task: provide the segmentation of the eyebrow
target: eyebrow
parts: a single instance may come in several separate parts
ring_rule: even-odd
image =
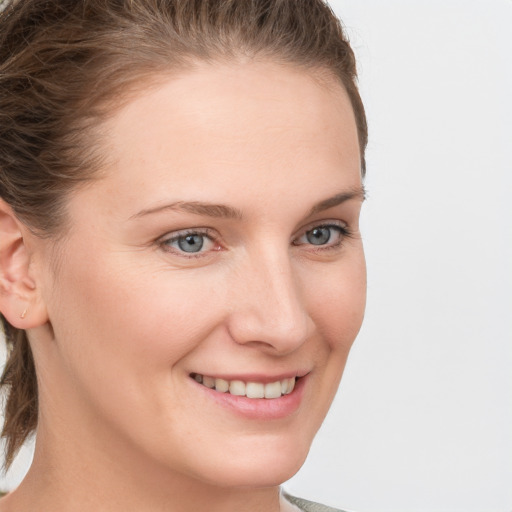
[[[228,205],[211,203],[196,201],[187,202],[183,201],[178,201],[173,203],[142,210],[130,217],[130,219],[134,219],[168,210],[185,212],[208,217],[217,218],[243,220],[243,213],[238,209]],[[341,204],[349,200],[358,199],[364,202],[366,195],[365,190],[362,186],[357,188],[342,192],[324,200],[316,204],[310,211],[308,216],[310,216]]]
[[[131,219],[168,210],[175,211],[180,211],[205,216],[216,218],[235,219],[241,220],[244,217],[241,211],[233,207],[222,204],[216,204],[197,201],[186,202],[182,201],[178,201],[170,204],[142,210],[131,217]]]
[[[347,201],[356,199],[362,202],[366,199],[366,192],[364,186],[360,185],[362,186],[342,192],[324,200],[318,203],[310,209],[309,216],[310,216],[328,209],[339,205]]]

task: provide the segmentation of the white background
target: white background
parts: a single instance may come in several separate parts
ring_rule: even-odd
[[[367,187],[370,192],[363,219],[369,278],[369,296],[365,323],[351,355],[334,408],[315,443],[306,466],[288,485],[289,491],[360,512],[463,512],[512,512],[512,4],[511,0],[338,0],[331,3],[348,30],[360,62],[360,81],[370,123]]]
[[[294,494],[359,512],[512,512],[512,198],[512,0],[332,0],[332,6],[344,22],[358,57],[361,87],[370,125],[367,186],[370,198],[364,208],[363,225],[369,271],[369,293],[366,320],[350,358],[334,407],[316,439],[306,466],[285,487]],[[31,452],[26,449],[2,485],[13,485],[21,476]]]

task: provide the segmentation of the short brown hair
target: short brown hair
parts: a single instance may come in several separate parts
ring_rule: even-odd
[[[143,78],[179,69],[195,61],[261,57],[328,73],[339,79],[347,92],[354,112],[359,138],[362,175],[366,172],[364,154],[367,141],[367,127],[364,109],[357,89],[355,57],[340,23],[324,0],[20,0],[0,1],[0,87],[0,195],[13,209],[18,218],[40,236],[53,237],[64,229],[66,199],[71,189],[92,178],[101,166],[101,152],[93,150],[101,146],[93,135],[94,129],[112,109],[112,102]],[[5,419],[2,435],[6,440],[6,464],[7,468],[27,437],[36,430],[38,412],[37,383],[33,359],[26,333],[11,326],[2,315],[3,324],[9,355],[0,383],[7,392]]]

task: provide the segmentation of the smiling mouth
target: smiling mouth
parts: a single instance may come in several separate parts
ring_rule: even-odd
[[[270,399],[280,398],[281,396],[290,394],[294,389],[297,378],[295,377],[287,378],[273,382],[266,383],[250,382],[246,382],[239,380],[233,380],[229,381],[220,378],[216,378],[195,373],[189,375],[197,382],[208,388],[216,391],[220,393],[227,393],[237,396],[244,396],[248,398],[257,399],[265,398]]]

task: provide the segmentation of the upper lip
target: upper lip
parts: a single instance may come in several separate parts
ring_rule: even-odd
[[[228,381],[232,381],[237,380],[245,382],[270,383],[290,378],[299,378],[306,375],[311,371],[305,370],[298,370],[294,371],[289,371],[271,375],[260,373],[246,373],[242,374],[206,372],[205,373],[197,372],[192,372],[191,375],[197,374],[214,378],[222,379]]]

